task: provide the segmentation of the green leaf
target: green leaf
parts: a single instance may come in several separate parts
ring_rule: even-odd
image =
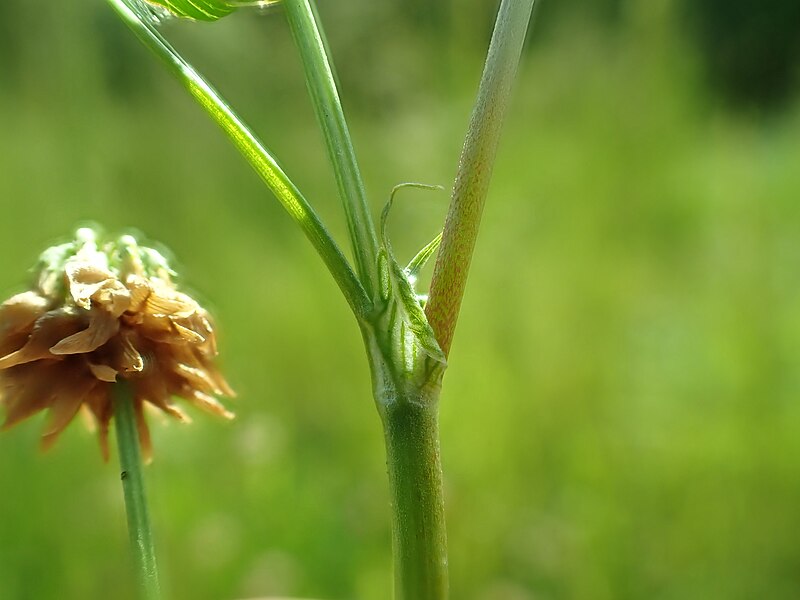
[[[403,323],[407,326],[420,349],[432,358],[441,363],[446,364],[446,358],[427,319],[407,270],[403,269],[395,257],[391,244],[386,233],[386,225],[396,192],[403,187],[416,187],[424,189],[441,189],[441,186],[432,186],[424,184],[407,183],[395,186],[382,212],[380,224],[380,236],[383,249],[379,261],[383,272],[387,274],[393,294],[393,299],[401,316],[400,335],[403,354],[406,359],[414,354],[413,349],[408,350]],[[428,258],[435,251],[438,242],[436,238],[424,248],[410,264],[417,272]]]
[[[442,233],[440,232],[435,238],[419,251],[417,255],[410,261],[405,270],[410,280],[415,281],[421,270],[427,262],[436,252],[442,240]]]
[[[387,253],[391,279],[396,295],[398,306],[403,314],[403,319],[413,334],[422,350],[437,361],[442,363],[446,362],[444,354],[426,317],[417,295],[403,269],[397,262],[387,245]]]

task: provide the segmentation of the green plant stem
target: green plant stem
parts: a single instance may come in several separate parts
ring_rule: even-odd
[[[450,206],[434,271],[426,310],[426,314],[444,354],[449,354],[489,184],[502,126],[533,6],[535,0],[502,0],[499,10],[469,128],[462,151]]]
[[[157,600],[160,596],[160,591],[154,547],[146,500],[133,395],[129,386],[125,382],[115,384],[112,390],[114,415],[123,489],[127,514],[130,542],[143,599],[148,600]]]
[[[180,56],[147,19],[132,0],[106,0],[125,23],[148,48],[161,59],[171,73],[181,82],[200,105],[223,130],[268,186],[295,222],[300,226],[327,266],[357,317],[362,318],[371,310],[372,302],[355,273],[339,248],[310,205],[269,152],[214,88],[190,65]]]
[[[343,203],[356,264],[356,269],[365,288],[374,298],[377,291],[377,272],[376,259],[378,251],[377,236],[370,213],[363,183],[337,89],[329,51],[313,0],[284,0],[285,11],[304,66],[307,84],[317,118],[322,129],[330,159],[333,166],[340,195]]]
[[[442,600],[448,597],[448,577],[447,548],[438,427],[438,409],[436,398],[405,397],[379,400],[384,428],[392,509],[393,556],[394,564],[395,600]]]

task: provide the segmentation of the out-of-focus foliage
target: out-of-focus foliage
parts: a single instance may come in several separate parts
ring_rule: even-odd
[[[468,600],[617,599],[795,599],[800,588],[800,368],[800,105],[795,101],[771,120],[726,113],[711,98],[678,1],[624,2],[618,23],[598,25],[594,9],[563,11],[542,4],[504,138],[442,397],[442,434],[454,598]],[[112,231],[132,226],[171,246],[186,282],[213,310],[220,325],[224,367],[239,395],[233,424],[198,418],[190,427],[153,423],[156,460],[147,472],[162,569],[170,597],[203,600],[280,595],[373,600],[387,597],[391,588],[387,494],[382,440],[360,340],[345,303],[313,251],[228,143],[99,0],[41,3],[7,0],[0,24],[0,290],[4,298],[21,289],[39,250],[84,220],[98,221]],[[479,0],[445,3],[441,14],[425,12],[425,2],[320,2],[373,207],[378,212],[394,183],[410,180],[448,184],[453,176],[495,8]],[[26,423],[0,436],[0,598],[16,599],[132,598],[123,507],[116,468],[101,463],[93,435],[73,426],[47,456],[35,451],[41,423]],[[172,23],[164,32],[238,105],[345,244],[338,200],[288,31],[279,13],[240,12],[214,25]],[[447,201],[409,192],[394,208],[389,232],[401,261],[434,235]]]
[[[745,0],[685,0],[685,8],[698,39],[699,45],[705,58],[705,67],[709,78],[723,95],[733,104],[750,108],[773,108],[787,102],[797,87],[800,70],[800,3],[793,0],[764,0],[760,2]]]

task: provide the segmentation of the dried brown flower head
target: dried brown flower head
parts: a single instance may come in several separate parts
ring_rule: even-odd
[[[14,296],[0,306],[0,402],[6,407],[4,430],[47,408],[50,416],[43,434],[43,445],[48,448],[81,409],[89,413],[97,424],[103,457],[108,458],[108,428],[113,415],[112,386],[123,378],[131,387],[142,450],[146,458],[151,455],[150,436],[143,412],[147,403],[186,423],[188,416],[172,402],[176,395],[209,412],[228,418],[234,417],[214,397],[235,395],[213,363],[217,352],[213,327],[209,315],[193,298],[177,290],[165,258],[154,249],[139,245],[130,234],[99,246],[94,230],[80,228],[74,241],[50,248],[41,255],[34,289]]]

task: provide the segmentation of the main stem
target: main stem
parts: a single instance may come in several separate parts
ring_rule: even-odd
[[[148,512],[142,472],[142,464],[134,405],[134,399],[129,386],[125,383],[118,383],[113,386],[113,405],[122,481],[127,515],[131,548],[140,585],[142,598],[146,600],[158,600],[161,596],[152,534]]]
[[[445,600],[448,596],[448,574],[447,547],[438,426],[438,408],[435,398],[400,397],[378,400],[380,413],[383,420],[392,507],[392,528],[395,594],[395,600]]]

